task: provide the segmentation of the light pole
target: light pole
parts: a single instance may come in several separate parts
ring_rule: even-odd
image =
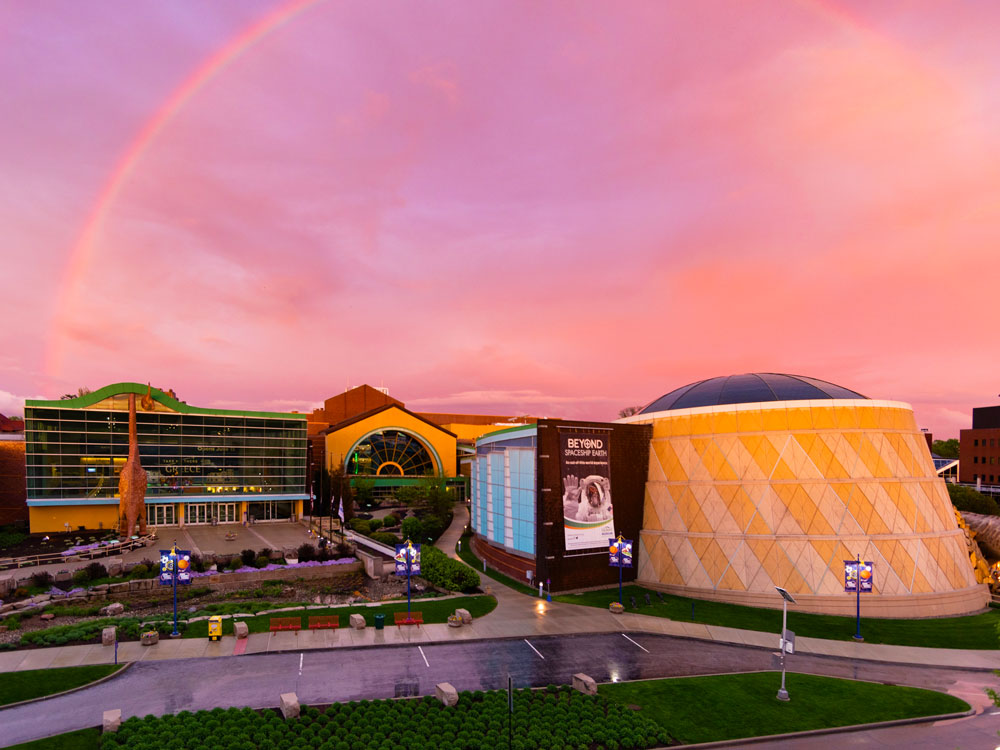
[[[781,654],[781,666],[782,674],[781,685],[777,695],[777,699],[786,702],[790,700],[785,684],[785,665],[787,622],[787,605],[789,602],[794,604],[795,600],[787,590],[776,586],[776,589],[783,599],[783,613],[781,637],[779,641]]]
[[[860,553],[853,562],[855,567],[856,612],[856,633],[851,637],[856,641],[861,642],[864,640],[861,634],[860,627],[860,604],[861,582],[861,566]]]
[[[174,543],[171,550],[169,557],[171,564],[173,599],[173,630],[170,637],[179,637],[177,625],[177,582],[178,562],[179,558],[176,547],[176,543]]]

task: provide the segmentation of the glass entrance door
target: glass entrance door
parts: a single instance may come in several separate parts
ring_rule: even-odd
[[[175,523],[174,508],[172,504],[151,504],[146,506],[147,520],[147,525],[154,526],[172,525]]]
[[[228,523],[237,523],[237,505],[234,503],[221,503],[216,505],[217,513],[217,522],[225,524]]]
[[[206,524],[210,522],[210,506],[206,503],[199,503],[195,504],[189,503],[186,507],[185,516],[186,514],[185,522],[190,525],[195,525]]]

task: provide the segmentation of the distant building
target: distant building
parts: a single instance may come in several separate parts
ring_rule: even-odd
[[[24,421],[0,416],[0,526],[29,520],[26,502]]]
[[[972,429],[960,430],[960,449],[959,482],[989,486],[1000,485],[1000,406],[973,408]]]

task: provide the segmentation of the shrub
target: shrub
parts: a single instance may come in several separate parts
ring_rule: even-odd
[[[53,577],[47,572],[42,571],[34,573],[31,577],[32,586],[39,588],[43,588],[47,589],[52,585]]]
[[[409,539],[415,542],[422,541],[424,528],[422,522],[418,519],[414,517],[408,517],[402,521],[401,528],[401,532],[404,539]]]
[[[86,585],[90,580],[89,572],[85,569],[81,569],[74,572],[72,578],[74,584],[81,585]]]
[[[368,521],[357,517],[350,519],[349,524],[350,528],[356,532],[367,536],[370,532],[370,527]]]
[[[257,556],[254,550],[250,549],[244,549],[240,554],[240,556],[243,566],[248,567],[253,567]]]
[[[993,499],[971,488],[951,483],[946,483],[953,506],[960,511],[972,512],[987,515],[1000,515],[1000,505]]]
[[[308,562],[314,560],[316,553],[315,549],[311,544],[305,543],[297,549],[298,558],[299,562]]]
[[[18,630],[21,626],[21,615],[10,615],[1,622],[7,626],[8,630]]]
[[[265,557],[270,561],[272,554],[272,550],[266,547],[259,550],[257,554],[258,557]]]
[[[238,570],[242,565],[242,561],[240,557],[233,557],[229,562],[226,567],[232,571]]]
[[[450,520],[437,515],[430,515],[425,518],[423,522],[423,532],[424,536],[432,540],[437,540],[448,527]]]
[[[377,532],[371,535],[371,538],[376,541],[389,546],[393,546],[401,542],[398,536],[392,533],[386,532]]]
[[[255,564],[256,568],[263,568],[270,564],[270,558],[266,556],[261,556],[256,559]]]
[[[377,518],[374,518],[368,521],[369,535],[379,529],[383,527],[383,521]]]
[[[85,569],[90,580],[95,580],[108,577],[108,572],[104,565],[98,562],[91,562]]]
[[[453,591],[467,591],[478,587],[480,583],[480,577],[475,571],[456,560],[451,559],[442,551],[430,545],[423,545],[421,549],[421,572],[420,576],[433,585]]]
[[[400,521],[399,517],[394,514],[390,513],[384,517],[382,522],[384,527],[389,527],[393,526],[398,525]]]
[[[149,568],[141,563],[134,566],[129,572],[126,577],[130,580],[140,579],[148,577],[149,573]]]

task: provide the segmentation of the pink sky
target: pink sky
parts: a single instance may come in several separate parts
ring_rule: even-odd
[[[869,395],[912,402],[921,425],[946,438],[971,424],[971,407],[997,403],[996,302],[1000,273],[1000,6],[995,2],[575,2],[349,2],[53,0],[0,7],[0,215],[7,324],[0,329],[0,413],[19,413],[24,399],[132,379],[172,388],[192,405],[305,411],[350,384],[384,384],[411,408],[606,419],[698,378],[749,371],[789,372],[827,379]]]

